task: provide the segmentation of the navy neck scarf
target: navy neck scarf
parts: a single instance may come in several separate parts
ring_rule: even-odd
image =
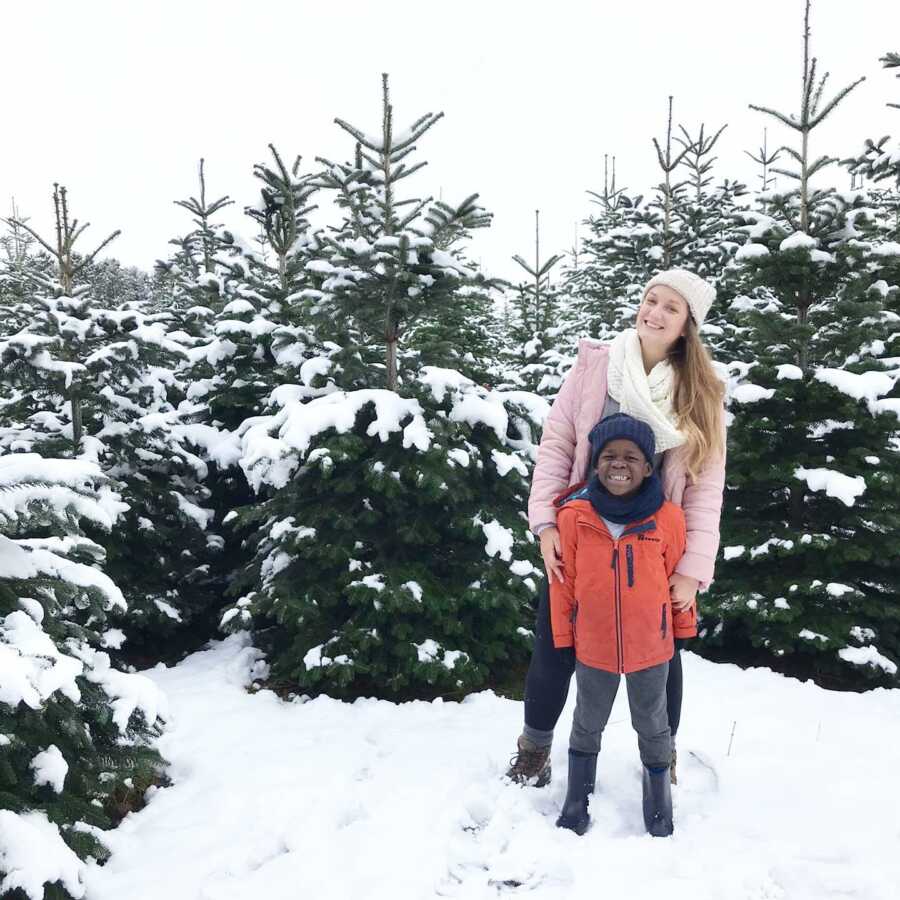
[[[626,525],[640,521],[656,513],[664,502],[664,496],[659,476],[655,471],[645,479],[636,495],[626,499],[614,496],[606,488],[602,486],[596,473],[591,477],[587,489],[588,499],[599,516],[617,524]]]

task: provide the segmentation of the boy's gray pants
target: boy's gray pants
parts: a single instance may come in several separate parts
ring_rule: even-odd
[[[637,733],[640,757],[646,767],[669,767],[671,760],[671,739],[666,706],[666,685],[669,662],[625,675],[632,724]],[[590,753],[599,753],[603,731],[608,721],[619,685],[620,675],[576,662],[577,700],[570,739],[570,749]]]

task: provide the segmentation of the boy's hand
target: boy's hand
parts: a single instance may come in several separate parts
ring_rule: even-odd
[[[556,526],[550,525],[541,530],[539,537],[540,548],[548,579],[551,584],[554,576],[562,583],[564,582],[559,531]]]
[[[672,605],[674,610],[682,610],[687,608],[694,602],[699,585],[699,581],[688,576],[680,575],[676,573],[669,577],[670,594]]]

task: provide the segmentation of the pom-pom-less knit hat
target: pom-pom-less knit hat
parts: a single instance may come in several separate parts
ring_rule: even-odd
[[[651,288],[656,285],[664,285],[676,291],[686,300],[695,323],[698,327],[703,323],[704,319],[716,297],[716,289],[702,278],[689,271],[682,269],[669,269],[661,272],[654,276],[645,286],[642,298],[646,295]]]
[[[649,425],[629,415],[622,413],[616,413],[603,419],[590,431],[589,438],[591,449],[591,459],[590,464],[592,471],[596,466],[598,458],[604,446],[614,439],[626,439],[632,441],[638,446],[648,462],[652,467],[655,453],[655,441],[653,432]]]

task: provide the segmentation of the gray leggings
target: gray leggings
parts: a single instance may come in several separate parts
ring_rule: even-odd
[[[637,733],[640,757],[644,765],[654,767],[670,765],[672,744],[666,706],[666,684],[669,662],[664,663],[625,675],[632,724]],[[577,700],[570,739],[570,749],[594,754],[600,751],[602,734],[610,715],[621,677],[618,673],[613,673],[576,662]]]

